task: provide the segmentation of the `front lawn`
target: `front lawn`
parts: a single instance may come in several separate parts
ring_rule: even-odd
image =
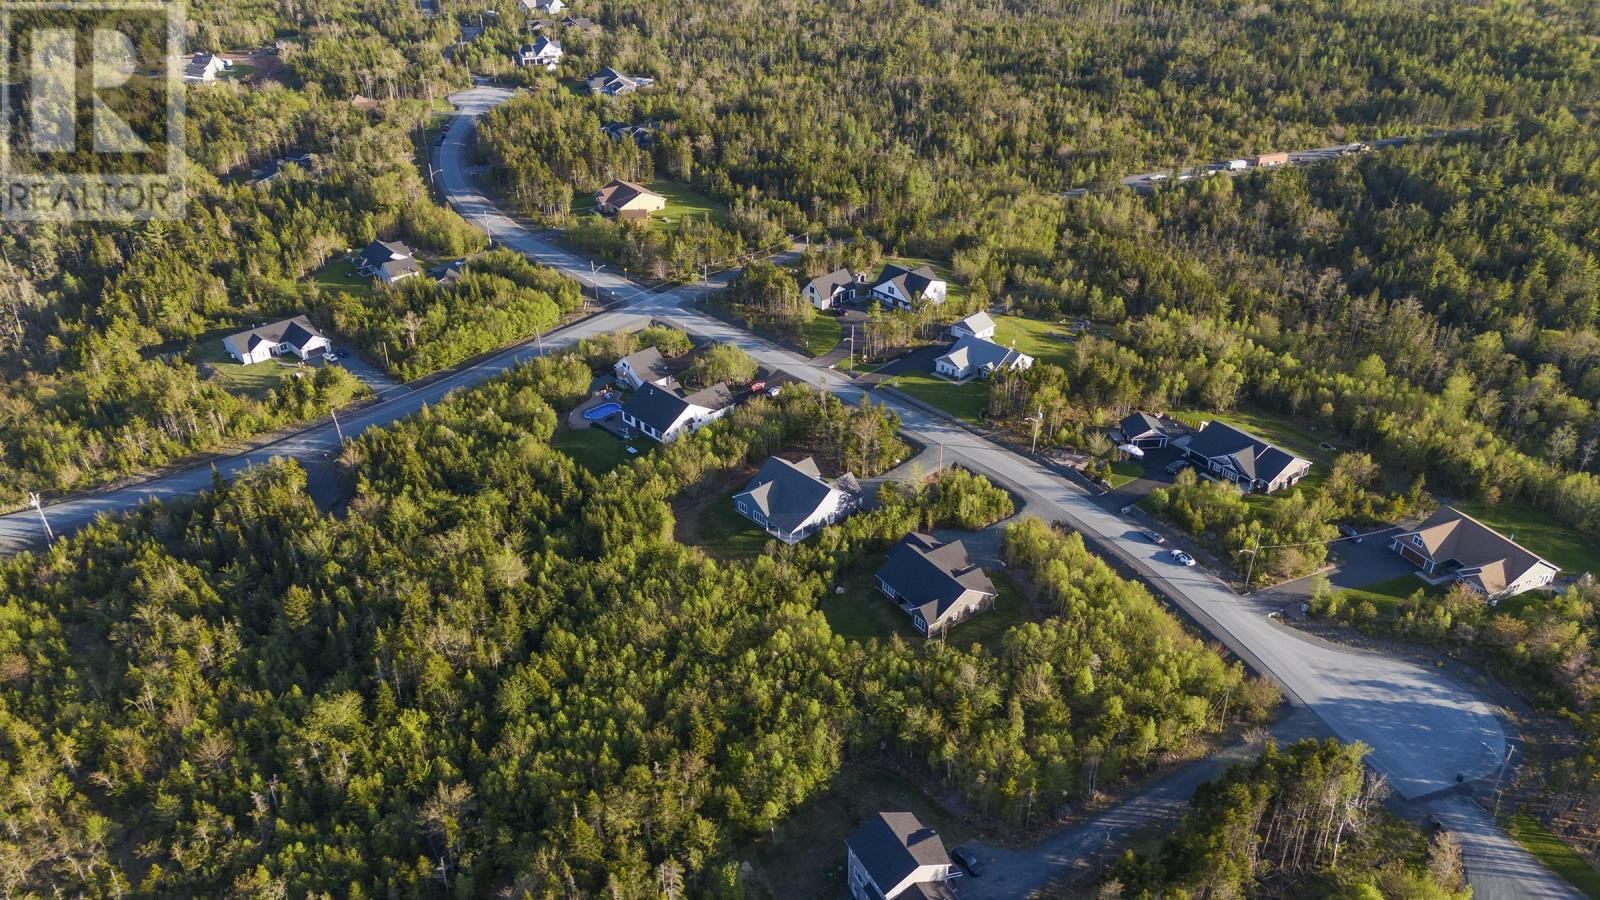
[[[1586,860],[1532,816],[1518,813],[1507,821],[1508,832],[1527,850],[1544,865],[1564,878],[1586,896],[1600,900],[1600,874]]]
[[[1600,547],[1554,519],[1549,513],[1520,503],[1503,503],[1492,505],[1481,503],[1454,503],[1456,508],[1484,523],[1562,568],[1565,574],[1576,575],[1585,572],[1600,573]]]
[[[987,384],[980,379],[974,379],[960,384],[938,377],[926,372],[907,372],[893,376],[887,384],[952,415],[976,424],[983,415],[987,402]]]
[[[837,346],[843,335],[843,327],[838,318],[815,310],[811,319],[804,328],[805,350],[808,356],[815,357],[822,356]]]
[[[844,840],[867,819],[881,811],[909,811],[937,831],[946,848],[952,848],[974,836],[971,828],[901,775],[873,766],[847,765],[836,774],[828,788],[806,800],[785,817],[772,833],[754,840],[749,857],[757,876],[772,897],[849,897]]]
[[[205,335],[196,342],[192,355],[197,364],[207,364],[215,371],[218,382],[231,393],[263,400],[286,378],[298,371],[308,374],[314,370],[312,366],[300,364],[296,357],[288,357],[293,362],[281,362],[276,358],[248,365],[241,365],[228,354],[222,343],[222,338],[241,329],[232,328]]]
[[[1385,621],[1393,620],[1410,606],[1409,598],[1420,589],[1425,597],[1442,593],[1442,588],[1428,584],[1414,574],[1406,574],[1358,588],[1344,589],[1340,591],[1348,603],[1371,602]]]
[[[563,426],[552,438],[551,445],[591,471],[596,475],[602,475],[635,457],[625,451],[630,444],[644,454],[654,443],[647,440],[626,442],[598,427],[578,429]]]
[[[1139,479],[1143,476],[1143,466],[1132,459],[1118,460],[1111,465],[1110,488],[1115,489]]]

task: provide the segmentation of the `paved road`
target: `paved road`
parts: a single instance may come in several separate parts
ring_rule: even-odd
[[[878,398],[900,416],[907,433],[929,446],[943,444],[947,464],[958,462],[995,479],[1022,495],[1034,514],[1068,522],[1107,555],[1131,567],[1253,667],[1279,683],[1294,702],[1306,706],[1342,739],[1372,746],[1371,761],[1405,798],[1420,798],[1454,786],[1458,774],[1470,779],[1490,776],[1505,753],[1505,737],[1492,709],[1444,675],[1400,660],[1319,641],[1268,621],[1253,602],[1239,596],[1205,572],[1172,565],[1164,551],[1136,537],[1134,524],[1097,506],[1088,496],[1036,462],[1010,452],[949,421],[886,397]],[[584,336],[638,326],[652,318],[666,319],[696,337],[737,343],[765,365],[854,402],[863,391],[837,374],[778,346],[683,306],[704,286],[655,293],[605,270],[591,278],[591,262],[556,246],[502,214],[471,184],[462,149],[475,115],[507,98],[507,91],[480,87],[453,98],[465,113],[453,122],[439,151],[441,186],[455,208],[501,243],[567,273],[627,305],[546,338],[545,349],[568,346]],[[210,466],[197,466],[132,487],[50,506],[51,520],[61,532],[81,525],[101,513],[129,509],[148,497],[175,497],[197,493],[210,485]],[[540,352],[526,344],[342,420],[347,434],[408,415],[458,389],[481,381]],[[275,456],[315,459],[337,446],[331,426],[320,426],[216,465],[225,477]],[[1488,817],[1469,804],[1453,811],[1464,834],[1485,837],[1474,858],[1512,860],[1514,847],[1495,847],[1487,840],[1500,834]],[[13,548],[38,539],[37,521],[24,513],[0,517],[0,548]],[[1514,884],[1536,886],[1523,896],[1561,896],[1558,882],[1523,853]],[[1479,897],[1518,896],[1496,890]]]

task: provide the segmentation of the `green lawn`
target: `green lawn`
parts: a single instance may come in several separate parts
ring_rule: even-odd
[[[1413,574],[1407,574],[1358,588],[1341,590],[1348,603],[1371,602],[1385,619],[1397,617],[1408,605],[1409,597],[1420,589],[1425,596],[1439,593],[1441,588],[1430,585]]]
[[[854,641],[866,641],[874,638],[885,639],[896,633],[915,646],[926,640],[912,625],[910,617],[877,589],[875,572],[882,563],[882,554],[869,554],[844,574],[839,584],[844,588],[843,594],[829,593],[822,610],[832,630],[841,636]],[[964,648],[976,643],[993,652],[999,652],[1001,638],[1009,629],[1030,619],[1026,601],[1014,582],[1004,571],[992,571],[988,573],[996,586],[996,606],[952,627],[948,640],[952,644]]]
[[[1507,823],[1509,832],[1517,841],[1543,864],[1563,877],[1586,896],[1600,900],[1600,874],[1586,860],[1533,817],[1526,814],[1516,814]]]
[[[974,379],[960,385],[927,372],[906,372],[892,377],[888,384],[920,400],[958,417],[974,423],[979,422],[987,403],[987,383],[980,379]]]
[[[247,63],[235,62],[219,76],[224,80],[229,80],[242,81],[254,75],[257,71],[256,67]]]
[[[312,283],[322,291],[353,294],[363,297],[371,297],[373,290],[372,279],[361,276],[352,262],[342,256],[329,262],[312,276]]]
[[[1132,460],[1125,459],[1114,462],[1111,467],[1111,476],[1109,480],[1111,488],[1115,489],[1138,479],[1143,476],[1143,469],[1140,464]]]
[[[843,336],[843,327],[838,319],[815,310],[812,319],[807,323],[805,331],[806,351],[809,356],[815,357],[823,355],[830,351],[836,346]]]
[[[626,447],[632,445],[642,453],[648,452],[654,443],[643,439],[628,443],[599,428],[575,429],[563,427],[552,437],[552,446],[569,456],[595,474],[602,475],[634,457],[626,452]]]
[[[1033,357],[1039,362],[1066,367],[1073,342],[1066,325],[1017,316],[1004,315],[995,317],[996,327],[995,342],[1009,347],[1014,340],[1017,349]]]
[[[314,369],[310,366],[298,366],[273,359],[249,365],[240,365],[229,356],[222,343],[223,337],[239,329],[232,328],[205,335],[196,341],[192,355],[197,363],[207,363],[213,367],[222,386],[231,393],[263,399],[284,379],[296,371],[308,373]]]
[[[750,847],[748,856],[758,877],[773,897],[798,897],[843,898],[849,896],[844,841],[863,821],[881,811],[910,811],[937,831],[948,849],[973,837],[972,829],[901,776],[873,766],[847,765],[836,774],[828,788],[803,802],[784,818],[772,833],[756,839]]]
[[[965,295],[965,288],[952,280],[952,272],[947,264],[930,258],[922,257],[895,256],[883,258],[882,265],[894,264],[902,266],[908,269],[915,269],[920,266],[927,265],[932,269],[937,277],[947,282],[947,302],[961,298]]]
[[[725,207],[680,181],[660,180],[644,184],[648,189],[665,197],[667,202],[663,209],[652,214],[648,222],[653,228],[676,227],[684,216],[706,217],[716,225],[727,225],[731,216]],[[572,208],[576,215],[599,216],[592,192],[575,190],[573,195]]]
[[[710,555],[723,559],[744,559],[760,555],[769,540],[775,540],[749,519],[738,513],[729,495],[710,502],[699,512],[696,524],[699,545]]]
[[[1493,505],[1478,503],[1456,503],[1456,508],[1492,527],[1565,570],[1566,574],[1576,575],[1585,572],[1600,573],[1600,547],[1558,522],[1548,513],[1520,503],[1504,503]]]

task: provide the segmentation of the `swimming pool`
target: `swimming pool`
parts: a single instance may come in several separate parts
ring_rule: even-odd
[[[584,418],[593,421],[603,419],[621,410],[620,403],[608,402],[596,406],[584,412]]]

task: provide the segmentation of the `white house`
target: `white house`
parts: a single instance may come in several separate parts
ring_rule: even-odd
[[[1476,520],[1448,506],[1441,506],[1433,515],[1414,530],[1394,535],[1390,548],[1421,569],[1423,576],[1435,581],[1451,579],[1464,583],[1493,601],[1549,585],[1559,571],[1558,567]]]
[[[686,396],[676,391],[645,382],[635,391],[623,406],[621,413],[624,424],[659,442],[668,443],[684,433],[691,432],[724,416],[733,406],[732,395],[726,384],[720,383]]]
[[[647,347],[617,361],[614,365],[614,375],[631,389],[636,390],[647,383],[673,390],[678,386],[665,360],[659,350],[654,347]]]
[[[853,295],[855,279],[850,270],[841,267],[829,273],[816,277],[805,283],[801,290],[802,296],[818,310],[828,310],[836,303],[847,301]]]
[[[997,372],[1026,370],[1032,366],[1034,359],[1028,355],[983,338],[966,336],[957,340],[947,352],[935,360],[934,369],[936,374],[955,380],[962,380],[975,376],[989,377]]]
[[[887,264],[871,287],[871,296],[885,306],[910,309],[919,302],[938,304],[945,302],[947,294],[947,283],[936,276],[930,266],[923,265],[911,270],[897,264]]]
[[[184,81],[190,83],[205,83],[214,82],[218,76],[232,67],[231,62],[211,53],[196,53],[186,65],[184,72]]]
[[[536,42],[522,45],[518,52],[516,62],[520,67],[543,66],[548,71],[555,71],[563,57],[564,51],[560,43],[542,35]]]
[[[560,0],[521,0],[524,10],[529,14],[538,14],[555,15],[567,8],[567,4]]]
[[[949,333],[954,340],[969,336],[989,340],[993,340],[996,329],[996,325],[992,318],[984,311],[979,311],[962,319],[950,326]]]
[[[224,346],[229,355],[242,364],[252,364],[269,360],[275,355],[293,355],[303,360],[309,360],[322,356],[330,346],[328,339],[314,328],[306,317],[301,315],[224,337]]]
[[[955,897],[947,883],[957,873],[937,832],[921,823],[914,814],[907,812],[881,812],[865,822],[847,838],[847,879],[853,900],[894,900],[899,897],[939,900]]]
[[[846,515],[854,508],[856,498],[825,481],[811,456],[793,464],[776,456],[769,459],[745,489],[732,497],[736,510],[785,543],[796,543]]]

